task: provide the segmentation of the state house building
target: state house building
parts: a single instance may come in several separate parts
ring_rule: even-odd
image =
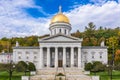
[[[78,38],[71,36],[70,30],[75,27],[72,27],[72,26],[69,21],[68,17],[63,14],[60,6],[59,11],[51,20],[51,22],[49,26],[50,34],[50,35],[51,36],[40,39],[38,39],[39,45],[38,47],[31,47],[33,46],[27,47],[19,46],[19,42],[16,43],[16,47],[13,48],[13,61],[17,63],[17,62],[22,61],[29,62],[33,62],[36,66],[37,70],[43,69],[46,68],[55,68],[60,67],[69,68],[73,67],[77,68],[82,69],[84,68],[84,64],[89,62],[98,61],[103,62],[101,63],[107,64],[108,59],[107,48],[102,41],[100,46],[82,46],[82,43],[83,39]]]

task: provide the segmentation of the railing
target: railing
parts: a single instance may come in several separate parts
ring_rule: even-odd
[[[66,74],[64,66],[63,68],[65,77],[65,80],[68,80],[66,78]]]
[[[66,75],[65,69],[66,68],[62,67],[65,78],[65,80],[67,80]],[[56,70],[55,79],[53,80],[56,80],[56,77],[58,73],[58,66]]]
[[[56,80],[57,73],[58,71],[58,67],[57,67],[55,75],[55,79],[53,80]]]

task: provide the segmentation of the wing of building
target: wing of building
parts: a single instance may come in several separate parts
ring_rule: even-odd
[[[107,48],[104,44],[104,42],[102,42],[100,46],[82,46],[82,41],[84,40],[79,38],[73,37],[72,37],[70,32],[72,28],[70,23],[68,17],[63,14],[60,7],[58,14],[57,14],[52,18],[49,29],[50,31],[51,32],[49,37],[41,38],[43,39],[38,39],[39,45],[38,47],[25,47],[19,46],[19,44],[17,41],[16,45],[17,46],[13,48],[13,61],[16,63],[20,61],[31,62],[33,62],[36,66],[37,69],[41,69],[46,67],[50,67],[54,68],[59,67],[69,67],[84,68],[84,64],[90,62],[96,61],[100,61],[105,64],[107,64],[108,59]]]

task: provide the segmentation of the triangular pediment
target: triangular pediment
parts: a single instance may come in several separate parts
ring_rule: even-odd
[[[58,42],[67,41],[81,41],[81,39],[80,38],[76,38],[71,36],[61,35],[56,35],[54,36],[50,36],[42,39],[39,41],[60,41]]]

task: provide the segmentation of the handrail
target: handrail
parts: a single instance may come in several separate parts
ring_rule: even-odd
[[[66,74],[64,66],[63,68],[65,76],[65,80],[66,80]]]
[[[62,67],[63,71],[64,71],[65,79],[66,80],[67,80],[66,75],[65,69],[66,68]],[[55,79],[53,80],[56,80],[56,78],[58,71],[58,67],[57,67],[55,75]]]
[[[58,71],[58,67],[57,67],[55,75],[55,79],[53,80],[56,80],[56,76]]]

